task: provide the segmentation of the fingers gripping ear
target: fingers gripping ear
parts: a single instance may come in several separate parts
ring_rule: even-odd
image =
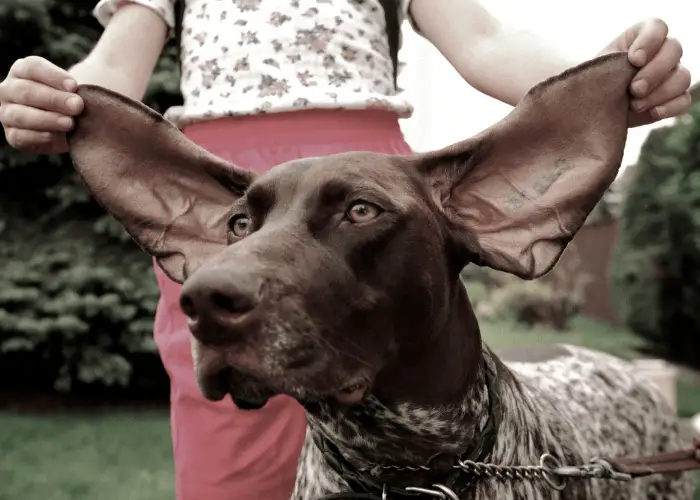
[[[554,267],[561,254],[617,175],[621,163],[627,133],[629,102],[627,89],[636,71],[628,62],[626,54],[613,54],[598,58],[573,68],[534,87],[505,119],[473,138],[440,151],[427,154],[418,163],[448,219],[453,237],[470,254],[473,261],[529,279],[542,276]]]
[[[68,139],[70,155],[77,171],[93,196],[109,213],[117,219],[144,250],[157,258],[158,263],[173,280],[181,282],[207,258],[226,246],[226,217],[231,205],[243,192],[252,180],[253,174],[220,159],[194,144],[157,113],[140,103],[100,87],[86,85],[79,88],[77,93],[84,99],[85,107]]]

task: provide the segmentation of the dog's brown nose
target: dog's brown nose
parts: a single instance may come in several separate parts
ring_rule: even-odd
[[[241,322],[245,316],[255,309],[259,302],[260,280],[250,274],[237,272],[229,269],[211,268],[200,270],[184,283],[180,297],[180,302],[183,312],[191,319],[194,335],[204,341],[209,340],[216,336],[225,335],[226,328]]]

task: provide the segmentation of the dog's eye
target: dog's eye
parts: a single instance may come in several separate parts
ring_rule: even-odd
[[[371,221],[381,213],[381,210],[378,206],[368,202],[359,201],[352,204],[346,213],[346,218],[353,223],[362,223]]]
[[[252,225],[250,218],[244,215],[239,215],[234,217],[229,220],[229,228],[235,236],[240,238],[245,236],[249,234]]]

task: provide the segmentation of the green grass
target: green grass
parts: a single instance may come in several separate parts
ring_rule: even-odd
[[[681,417],[685,418],[689,418],[700,412],[700,377],[696,374],[687,374],[682,372],[679,377],[678,384],[678,412]]]
[[[174,500],[174,480],[170,434],[167,411],[131,412],[116,412],[90,416],[70,414],[33,416],[24,414],[0,413],[0,500]]]
[[[571,330],[564,332],[559,332],[543,327],[534,327],[530,330],[525,329],[521,326],[510,321],[490,322],[480,322],[483,338],[489,346],[495,349],[506,347],[524,347],[536,345],[547,345],[559,343],[566,343],[578,345],[595,349],[628,359],[636,357],[635,351],[643,345],[638,337],[623,329],[617,328],[585,318],[575,318],[571,324]]]
[[[174,500],[174,479],[169,425],[167,411],[136,411],[114,410],[90,415],[71,413],[32,415],[22,413],[0,412],[0,500]],[[526,331],[510,322],[482,323],[484,338],[494,348],[565,342],[595,348],[628,359],[638,356],[639,340],[630,333],[586,319],[576,319],[570,332],[560,333],[542,328]],[[680,377],[678,390],[679,412],[684,418],[700,411],[700,375],[684,370]],[[694,499],[700,500],[700,488]]]

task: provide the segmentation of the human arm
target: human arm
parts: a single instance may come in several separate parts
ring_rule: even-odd
[[[82,112],[83,102],[74,92],[78,84],[96,84],[124,94],[135,99],[142,99],[166,39],[168,26],[161,15],[151,8],[135,3],[124,3],[113,15],[96,45],[86,58],[66,71],[39,57],[31,56],[17,61],[12,67],[7,77],[0,85],[0,118],[9,144],[14,147],[44,153],[61,153],[67,150],[65,133],[73,127],[73,117]]]
[[[513,106],[536,84],[579,63],[560,54],[534,33],[525,29],[504,24],[492,15],[479,0],[412,0],[408,8],[414,24],[423,36],[435,46],[469,84],[483,93]],[[641,68],[631,85],[632,103],[630,126],[642,125],[683,113],[690,104],[688,89],[690,85],[690,73],[680,63],[682,48],[679,42],[668,37],[668,28],[663,21],[656,19],[635,24],[606,46],[600,53],[627,52],[631,63]],[[647,89],[638,87],[642,81],[646,82]]]

